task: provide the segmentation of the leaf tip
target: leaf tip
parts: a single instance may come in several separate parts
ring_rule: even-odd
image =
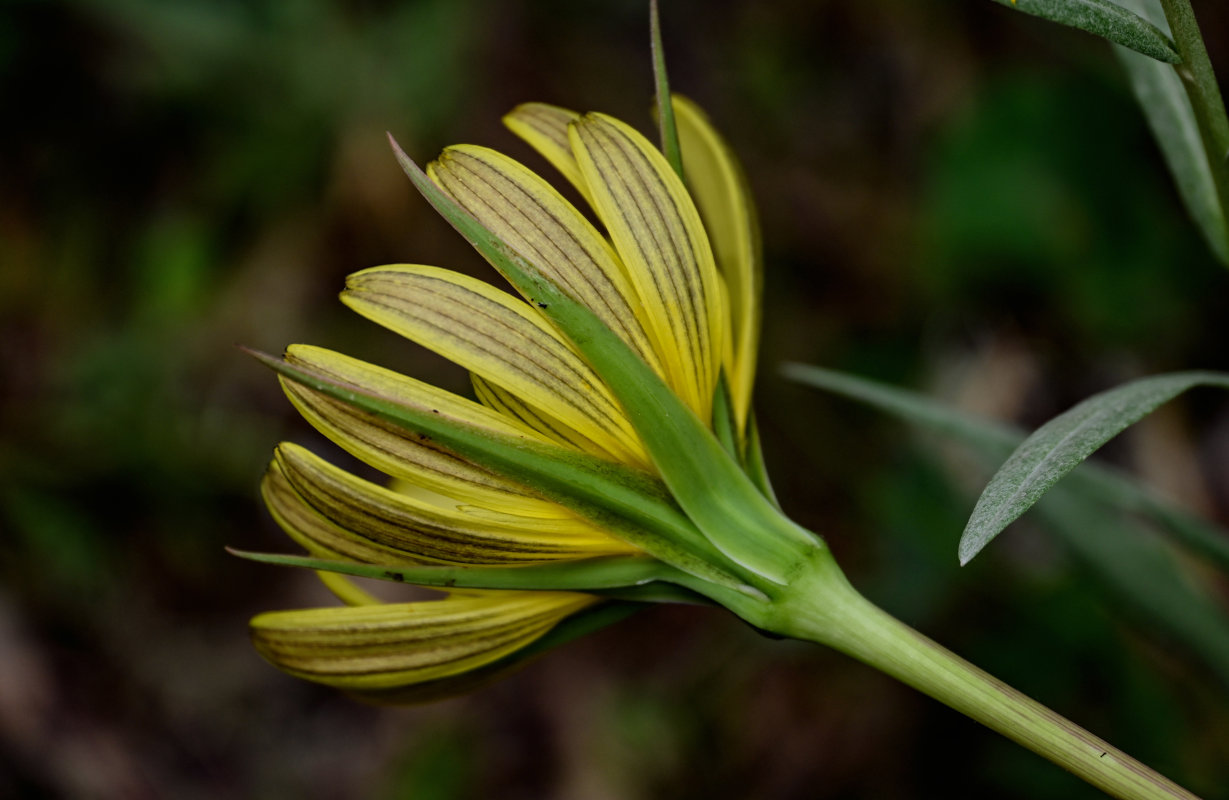
[[[969,535],[969,530],[967,529],[962,535],[958,548],[958,555],[959,565],[962,567],[966,566],[981,550],[984,543],[977,542],[974,538]]]

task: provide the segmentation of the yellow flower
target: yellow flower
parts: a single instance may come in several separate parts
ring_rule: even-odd
[[[523,104],[505,117],[506,125],[547,159],[588,202],[603,228],[597,228],[544,179],[510,158],[486,147],[448,147],[423,175],[407,164],[420,189],[458,225],[522,294],[520,298],[460,273],[422,265],[386,265],[351,275],[341,299],[357,312],[469,369],[479,403],[329,350],[296,344],[277,364],[287,396],[314,428],[396,482],[392,489],[354,476],[291,443],[278,446],[262,490],[274,518],[313,558],[266,559],[331,568],[320,576],[349,607],[264,613],[251,621],[260,654],[288,673],[377,699],[413,700],[514,660],[566,618],[602,620],[600,605],[611,598],[644,599],[659,585],[673,598],[736,592],[753,596],[772,566],[733,534],[712,533],[744,512],[686,488],[705,481],[709,462],[721,459],[742,488],[722,494],[720,474],[709,487],[731,504],[751,491],[755,508],[770,507],[745,472],[765,490],[750,411],[759,325],[760,266],[757,224],[741,170],[720,137],[693,103],[675,96],[673,105],[690,192],[659,150],[631,127],[602,113],[580,114],[545,104]],[[447,588],[440,601],[381,604],[337,571]],[[566,321],[569,306],[623,343],[605,346]],[[678,403],[653,392],[658,379]]]

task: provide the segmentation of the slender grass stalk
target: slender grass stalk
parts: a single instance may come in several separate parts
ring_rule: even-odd
[[[1190,0],[1161,0],[1174,41],[1182,58],[1182,63],[1174,66],[1190,98],[1208,159],[1222,211],[1229,220],[1229,117]]]
[[[852,587],[825,548],[812,563],[814,567],[796,581],[775,606],[776,619],[766,627],[786,635],[828,645],[894,677],[996,731],[1080,777],[1087,782],[1122,800],[1198,800],[1196,796],[1099,738],[933,642],[872,604]]]

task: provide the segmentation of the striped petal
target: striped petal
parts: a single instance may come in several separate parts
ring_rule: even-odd
[[[609,232],[646,311],[645,326],[667,370],[668,384],[702,420],[710,419],[712,396],[719,372],[725,320],[719,277],[701,218],[682,183],[663,157],[645,138],[624,123],[602,114],[588,114],[570,126],[570,140],[599,216]]]
[[[443,600],[414,603],[370,605],[263,613],[251,620],[251,631],[257,651],[278,668],[295,676],[352,691],[383,691],[455,675],[490,664],[532,643],[564,618],[599,601],[584,594],[545,592],[485,592],[450,595]]]
[[[309,535],[319,548],[368,563],[503,564],[528,563],[638,552],[629,546],[577,519],[527,522],[524,518],[490,512],[471,513],[461,508],[440,505],[377,486],[336,467],[296,444],[282,443],[275,453],[275,465],[295,494],[282,493],[279,502],[284,506],[298,499],[300,507],[282,515],[301,520],[315,512],[325,522],[299,535]]]
[[[384,473],[470,505],[543,519],[575,517],[571,510],[530,494],[525,488],[445,450],[428,438],[414,436],[403,428],[298,383],[283,379],[281,384],[290,400],[309,423],[348,452]],[[545,441],[532,430],[477,403],[419,381],[342,354],[313,346],[295,345],[287,349],[287,362],[318,371],[344,382],[368,388],[477,429],[533,441]]]
[[[471,373],[471,381],[479,402],[506,417],[520,421],[556,444],[597,455],[604,455],[600,447],[570,427],[562,424],[502,388],[483,379],[479,376]]]
[[[596,443],[613,460],[644,468],[649,462],[636,432],[605,384],[551,326],[522,301],[468,276],[432,267],[402,265],[368,269],[350,276],[342,300],[359,313],[433,350],[512,393]]]
[[[588,187],[572,150],[567,127],[581,116],[576,112],[544,103],[525,103],[518,106],[503,117],[504,124],[550,162],[578,191],[586,201],[592,202]]]
[[[291,484],[279,460],[275,459],[270,464],[261,485],[262,496],[273,518],[288,536],[312,555],[319,558],[351,560],[363,563],[403,563],[410,559],[395,549],[365,538],[355,536],[321,514]]]
[[[437,161],[428,166],[428,175],[464,209],[572,298],[589,308],[661,375],[657,359],[640,322],[644,313],[621,264],[607,240],[569,203],[545,181],[514,160],[493,150],[472,146],[459,146],[446,149]]]
[[[740,431],[745,430],[754,382],[761,321],[762,261],[758,220],[745,174],[729,146],[715,130],[702,110],[688,99],[675,95],[672,99],[681,146],[685,175],[713,247],[715,259],[727,286],[731,319],[732,361],[727,366],[735,415]]]

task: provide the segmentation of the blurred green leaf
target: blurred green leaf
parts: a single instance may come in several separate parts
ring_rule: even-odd
[[[1129,602],[1135,610],[1166,630],[1178,641],[1205,662],[1229,686],[1229,620],[1214,598],[1199,584],[1193,582],[1171,546],[1148,531],[1146,527],[1122,514],[1107,514],[1104,509],[1067,488],[1058,488],[1037,506],[1046,523],[1113,593]]]
[[[1229,388],[1229,374],[1206,372],[1184,372],[1141,379],[1095,395],[1047,422],[1027,438],[1006,461],[985,488],[975,507],[960,541],[959,556],[962,564],[967,564],[983,547],[1029,508],[1054,484],[1112,438],[1168,400],[1189,389],[1202,385]]]
[[[41,576],[42,581],[53,586],[95,590],[112,578],[113,571],[95,521],[73,506],[64,503],[53,493],[6,486],[0,497],[0,520],[14,535],[7,548],[10,556],[24,552],[27,567]]]
[[[475,737],[470,729],[450,719],[423,726],[425,730],[408,750],[383,789],[377,796],[383,800],[401,800],[412,797],[416,800],[458,800],[475,796],[475,784],[481,772],[483,754],[476,749]]]
[[[1180,342],[1199,335],[1207,323],[1191,313],[1221,278],[1203,241],[1191,234],[1189,216],[1174,200],[1167,171],[1140,155],[1153,146],[1133,96],[1089,75],[1009,72],[988,78],[968,112],[952,120],[936,143],[920,203],[919,246],[912,278],[923,291],[930,320],[962,329],[974,319],[1009,319],[1026,331],[1073,339],[1074,349],[1167,352],[1163,360],[1181,362]],[[1167,268],[1182,263],[1190,269]]]
[[[1108,0],[993,0],[998,3],[1013,9],[1085,31],[1160,61],[1172,64],[1181,62],[1177,49],[1166,33],[1139,16]]]
[[[786,376],[802,384],[836,393],[863,402],[908,421],[950,436],[976,449],[989,460],[1001,461],[1025,440],[1026,434],[1019,429],[959,412],[920,394],[856,376],[812,366],[789,364],[783,369]],[[1184,545],[1217,562],[1221,568],[1229,570],[1229,534],[1218,527],[1160,497],[1146,487],[1108,467],[1086,463],[1080,465],[1070,476],[1071,488],[1122,511],[1147,515]]]
[[[1172,174],[1183,202],[1216,257],[1224,264],[1229,265],[1229,228],[1219,198],[1213,173],[1190,98],[1176,70],[1119,45],[1115,48],[1118,58],[1126,71],[1133,91]],[[1159,0],[1118,0],[1122,5],[1151,20],[1167,33],[1169,28]]]

